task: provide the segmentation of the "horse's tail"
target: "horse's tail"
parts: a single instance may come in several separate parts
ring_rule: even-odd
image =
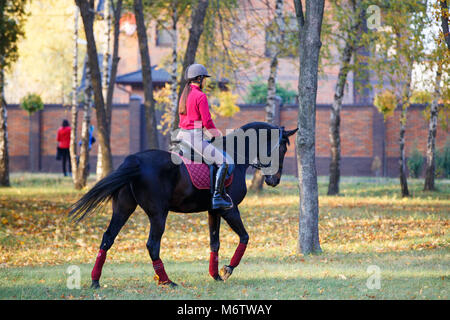
[[[96,183],[94,187],[89,190],[86,194],[70,207],[69,217],[78,222],[85,218],[86,216],[98,211],[101,207],[118,193],[122,187],[140,174],[140,162],[138,157],[134,155],[131,155],[125,158],[124,162],[120,165],[118,169],[112,172],[104,178]]]

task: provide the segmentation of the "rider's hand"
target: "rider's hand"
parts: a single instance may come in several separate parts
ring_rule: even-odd
[[[223,136],[220,130],[218,129],[210,129],[207,131],[209,131],[211,135],[215,138],[215,137],[219,137]]]
[[[214,141],[214,138],[223,136],[219,129],[208,129],[204,131],[204,133],[207,137],[211,139],[211,141]]]

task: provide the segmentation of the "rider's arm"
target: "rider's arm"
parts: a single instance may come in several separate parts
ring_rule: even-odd
[[[199,113],[200,111],[203,126],[212,136],[217,137],[222,136],[221,132],[217,129],[212,120],[206,95],[202,95],[199,99],[198,103]]]

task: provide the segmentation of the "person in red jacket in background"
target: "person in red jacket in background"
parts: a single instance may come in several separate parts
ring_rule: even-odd
[[[57,135],[57,139],[59,151],[61,156],[62,164],[62,168],[64,176],[67,176],[66,164],[68,161],[69,167],[69,173],[71,173],[70,151],[69,150],[70,144],[70,140],[71,128],[69,124],[68,120],[64,119],[62,123],[62,125],[58,130]]]

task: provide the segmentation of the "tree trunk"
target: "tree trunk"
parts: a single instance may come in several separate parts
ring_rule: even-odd
[[[120,25],[120,19],[122,10],[122,6],[123,0],[118,0],[115,7],[112,8],[114,16],[114,25],[113,48],[113,52],[111,62],[111,68],[109,77],[109,81],[106,98],[106,115],[109,133],[110,134],[111,129],[112,107],[115,84],[118,66],[120,60],[119,53],[119,47]]]
[[[118,56],[119,43],[120,27],[120,18],[122,7],[122,0],[118,0],[115,8],[110,7],[114,4],[107,1],[105,3],[105,8],[107,20],[107,31],[105,34],[107,45],[105,49],[105,53],[103,63],[103,74],[108,76],[102,78],[103,82],[102,84],[103,94],[106,101],[105,106],[106,123],[108,138],[110,141],[111,135],[112,107],[114,91],[118,65],[120,59]],[[96,172],[97,176],[97,181],[105,177],[107,174],[103,169],[103,156],[102,145],[98,143],[97,164],[97,168]],[[110,44],[111,22],[111,10],[114,14],[114,27],[113,48],[113,52],[111,62],[111,68],[109,71]]]
[[[102,165],[103,174],[108,174],[113,169],[109,135],[108,134],[108,128],[102,89],[101,80],[100,67],[99,69],[98,57],[93,27],[94,15],[95,15],[94,6],[94,1],[76,0],[76,2],[79,8],[83,22],[87,44],[88,62],[91,78],[91,82],[93,91],[97,122],[98,142],[102,145],[101,149]]]
[[[148,46],[147,33],[143,13],[142,0],[134,0],[134,9],[135,13],[139,47],[141,58],[141,68],[143,77],[144,95],[144,101],[147,135],[147,147],[151,149],[159,149],[155,111],[155,102],[153,96],[153,87],[151,71],[151,65]]]
[[[203,33],[204,25],[204,21],[209,2],[208,0],[199,0],[197,5],[192,12],[191,26],[189,30],[189,37],[187,46],[183,62],[183,66],[182,70],[180,83],[177,100],[179,101],[182,91],[186,83],[184,76],[189,65],[193,64],[195,60],[196,53],[201,35]],[[172,122],[171,131],[177,130],[179,122],[178,107],[178,102],[174,111],[172,118]]]
[[[280,51],[280,46],[283,42],[284,29],[283,12],[283,0],[277,0],[275,7],[275,26],[273,42],[270,50],[271,54],[270,71],[268,79],[266,113],[265,120],[269,123],[273,123],[275,108],[277,107],[276,94],[276,89],[278,65],[278,58]],[[259,192],[263,189],[264,177],[261,170],[256,170],[253,176],[249,189]]]
[[[71,124],[72,124],[70,140],[70,157],[72,172],[72,179],[75,185],[77,182],[77,139],[78,117],[78,101],[77,97],[78,77],[78,31],[79,11],[77,6],[75,6],[74,21],[74,31],[73,40],[74,44],[73,57],[72,89],[71,114]]]
[[[7,107],[6,102],[4,96],[4,84],[5,86],[4,77],[4,70],[0,68],[0,186],[10,186],[9,171],[9,163],[8,144],[7,121]]]
[[[255,170],[249,189],[250,190],[257,192],[259,192],[263,189],[264,179],[265,176],[263,175],[262,170]],[[275,104],[274,109],[271,113],[272,121],[270,122],[276,125],[280,125],[279,118],[280,109],[282,105],[282,101],[281,97],[277,96],[275,96]]]
[[[177,56],[178,52],[177,51],[177,25],[178,17],[177,8],[174,4],[172,15],[172,30],[171,34],[172,38],[172,53],[171,72],[170,77],[171,75],[171,92],[170,96],[171,106],[171,110],[172,116],[176,115],[178,110],[177,82],[177,64],[178,66]]]
[[[429,127],[427,144],[426,165],[425,180],[424,187],[424,191],[435,191],[435,146],[437,127],[438,110],[438,106],[440,95],[440,86],[442,71],[442,65],[438,61],[438,68],[436,74],[435,83],[435,87],[433,100],[430,107],[430,112]]]
[[[102,72],[102,90],[103,96],[106,102],[105,105],[105,110],[107,121],[108,133],[109,138],[110,136],[110,131],[109,129],[110,125],[108,121],[108,110],[107,99],[109,79],[109,64],[110,54],[111,46],[110,48],[111,20],[111,13],[110,2],[109,0],[105,0],[104,9],[104,21],[105,25],[103,37],[104,45]],[[98,145],[97,162],[96,173],[97,177],[97,181],[102,179],[104,177],[103,173],[102,164],[102,149],[100,144]]]
[[[441,12],[441,21],[442,29],[444,36],[444,37],[448,50],[450,50],[450,40],[449,23],[448,25],[449,17],[449,11],[448,7],[447,0],[440,0]]]
[[[270,72],[268,80],[267,102],[266,105],[266,122],[273,123],[274,113],[277,104],[276,97],[277,71],[278,73],[278,59],[280,52],[280,45],[283,43],[284,33],[283,6],[283,0],[277,0],[275,7],[275,27],[274,38],[275,46],[272,46],[273,52],[271,59],[270,68]]]
[[[78,165],[76,168],[76,172],[75,189],[81,189],[85,187],[87,183],[88,174],[89,174],[88,168],[89,158],[89,135],[90,117],[90,113],[92,102],[92,91],[91,74],[89,66],[87,66],[86,71],[86,78],[85,99],[83,107],[83,117],[81,133],[81,143],[79,160]]]
[[[341,60],[338,77],[334,94],[334,98],[330,113],[330,137],[331,151],[330,174],[328,186],[328,195],[335,195],[339,193],[339,182],[341,174],[340,164],[341,158],[341,142],[340,131],[341,117],[342,101],[344,97],[344,91],[350,64],[355,47],[355,35],[358,31],[361,21],[359,16],[356,11],[357,9],[354,1],[352,5],[354,20],[347,34],[345,41],[344,51],[342,51]]]
[[[104,12],[105,28],[103,36],[104,46],[103,61],[102,70],[103,68],[102,86],[102,90],[105,101],[107,96],[109,80],[109,61],[111,53],[111,49],[110,42],[111,38],[112,22],[110,3],[111,1],[105,0]]]
[[[301,0],[294,0],[299,29],[300,51],[300,69],[298,87],[299,96],[298,131],[296,139],[298,172],[300,196],[299,217],[299,232],[298,251],[304,254],[308,254],[321,252],[319,239],[318,220],[319,209],[318,202],[318,196],[317,173],[315,161],[315,136],[316,104],[319,56],[321,45],[320,37],[324,6],[324,0],[306,0],[306,11],[304,17]]]
[[[407,81],[405,87],[404,93],[402,99],[400,119],[399,147],[400,148],[399,171],[399,176],[400,180],[401,190],[402,197],[407,197],[410,195],[409,193],[407,181],[407,176],[406,172],[407,168],[406,164],[405,145],[405,135],[407,119],[407,110],[409,106],[409,101],[411,93],[412,69],[412,65],[409,65],[407,73]]]
[[[262,170],[255,170],[249,189],[250,190],[257,192],[259,192],[263,189],[264,179],[265,176],[263,175]],[[279,119],[280,111],[281,107],[283,103],[281,97],[277,96],[276,95],[274,100],[275,102],[274,108],[270,113],[270,117],[273,119],[269,122],[271,123],[278,126],[280,125],[280,117]],[[266,120],[267,118],[267,112],[266,114]],[[265,120],[268,122],[270,121]]]
[[[408,197],[409,195],[406,172],[406,168],[405,145],[405,133],[407,117],[407,106],[402,105],[402,108],[400,118],[400,131],[399,144],[400,150],[399,169],[399,173],[402,197]]]

